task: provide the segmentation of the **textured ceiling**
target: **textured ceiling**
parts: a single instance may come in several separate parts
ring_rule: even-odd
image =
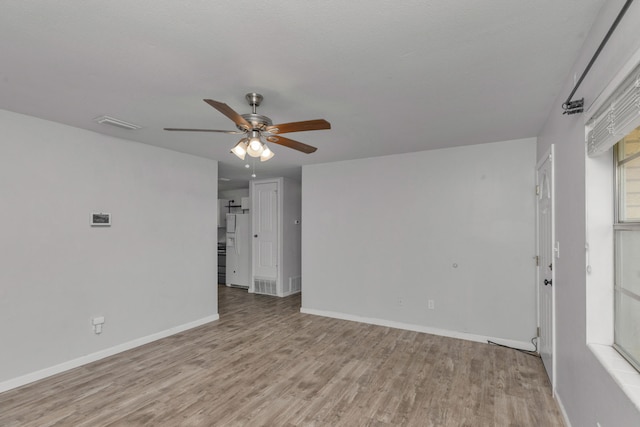
[[[292,138],[318,147],[318,152],[308,155],[272,144],[276,157],[255,167],[259,177],[298,174],[301,165],[536,136],[552,105],[604,0],[405,0],[304,1],[118,0],[3,0],[0,17],[0,108],[220,161],[220,175],[233,179],[223,185],[229,189],[249,178],[243,162],[228,152],[239,138],[228,134],[165,132],[162,127],[187,127],[235,130],[233,123],[201,100],[208,97],[226,103],[241,114],[251,112],[243,96],[248,92],[259,92],[266,98],[257,111],[277,123],[323,118],[331,122],[332,130],[287,134]],[[128,131],[95,123],[93,119],[104,114],[141,125],[141,130]]]

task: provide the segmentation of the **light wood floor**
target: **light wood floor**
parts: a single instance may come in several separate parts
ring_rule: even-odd
[[[299,295],[283,299],[248,294],[244,290],[219,287],[220,320],[14,390],[0,394],[0,426],[350,426],[563,426],[561,416],[553,399],[540,359],[505,348],[419,333],[301,314]]]

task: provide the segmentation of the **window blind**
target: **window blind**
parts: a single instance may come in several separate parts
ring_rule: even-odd
[[[640,66],[639,64],[621,84],[587,123],[587,150],[590,157],[596,156],[607,151],[627,134],[640,125]]]

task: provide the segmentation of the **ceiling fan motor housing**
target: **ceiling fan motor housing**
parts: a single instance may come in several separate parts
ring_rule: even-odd
[[[254,130],[264,131],[267,126],[271,126],[273,124],[271,119],[265,116],[253,113],[248,114],[243,114],[241,115],[245,120],[251,124]],[[237,125],[238,129],[245,131],[241,126]]]
[[[252,113],[248,114],[242,114],[241,116],[248,122],[252,125],[252,130],[263,131],[267,128],[265,127],[273,125],[271,119],[265,116],[256,113],[256,108],[260,105],[264,98],[261,94],[255,93],[247,93],[245,97],[247,101],[252,108]],[[244,131],[245,129],[238,125],[237,124],[238,129]]]

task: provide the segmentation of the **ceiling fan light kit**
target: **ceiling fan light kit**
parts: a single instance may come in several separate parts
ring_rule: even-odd
[[[317,148],[282,136],[279,134],[292,132],[331,129],[330,123],[324,119],[320,119],[274,125],[269,117],[257,114],[257,108],[263,100],[263,96],[256,93],[248,93],[245,97],[252,109],[251,113],[241,115],[224,103],[210,99],[204,99],[205,102],[233,121],[240,132],[223,130],[205,129],[165,128],[163,130],[174,131],[213,132],[236,134],[243,134],[243,137],[230,151],[243,161],[247,153],[251,157],[259,158],[263,162],[274,157],[274,152],[267,147],[266,141],[284,146],[308,154],[315,152]]]

